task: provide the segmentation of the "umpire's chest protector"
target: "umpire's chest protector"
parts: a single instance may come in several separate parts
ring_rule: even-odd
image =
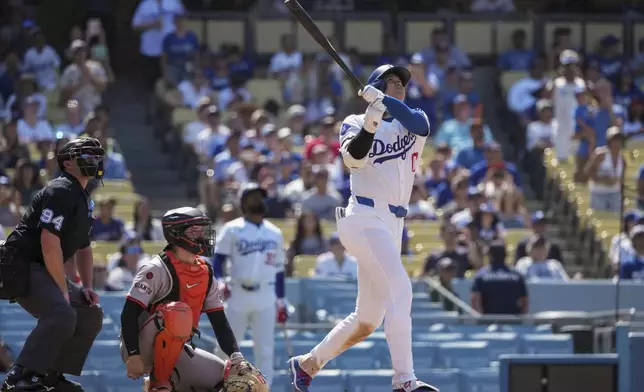
[[[171,279],[171,289],[168,295],[158,303],[175,302],[179,301],[185,303],[191,308],[193,316],[193,327],[197,328],[204,303],[213,283],[213,273],[210,266],[202,259],[198,257],[199,264],[190,264],[184,263],[177,259],[172,252],[166,251],[159,255],[170,275]]]

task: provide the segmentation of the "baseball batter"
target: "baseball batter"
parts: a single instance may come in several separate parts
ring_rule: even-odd
[[[139,270],[128,293],[121,316],[122,328],[122,356],[127,365],[127,375],[135,380],[145,374],[150,373],[149,391],[210,392],[225,379],[226,364],[213,354],[192,347],[190,341],[198,326],[201,313],[207,314],[222,350],[231,358],[229,366],[249,366],[239,351],[237,343],[226,317],[211,267],[199,255],[211,255],[214,245],[214,233],[211,220],[199,210],[189,207],[167,211],[162,220],[163,234],[169,245],[159,255],[142,266]],[[266,384],[260,374],[259,383]]]
[[[269,385],[271,385],[274,371],[274,339],[276,322],[284,323],[288,319],[284,298],[284,264],[283,237],[281,229],[264,219],[266,208],[265,202],[266,192],[255,183],[249,183],[242,188],[239,203],[243,216],[225,224],[217,239],[213,261],[215,275],[222,283],[227,299],[226,315],[237,339],[242,341],[249,326],[252,331],[254,360],[260,371],[264,374]],[[229,280],[223,284],[223,265],[229,262]]]
[[[296,391],[307,392],[312,379],[327,362],[367,337],[383,323],[395,374],[392,381],[394,392],[437,391],[436,388],[416,379],[412,358],[411,321],[412,286],[400,257],[403,227],[416,171],[420,169],[420,159],[429,131],[429,120],[422,110],[409,108],[404,102],[406,85],[410,79],[410,72],[402,66],[382,65],[370,75],[367,86],[358,93],[370,104],[364,115],[350,115],[343,122],[340,133],[341,152],[344,162],[350,169],[351,196],[347,208],[337,208],[336,215],[338,232],[343,245],[358,261],[358,295],[355,311],[333,329],[310,353],[292,358],[288,362]]]

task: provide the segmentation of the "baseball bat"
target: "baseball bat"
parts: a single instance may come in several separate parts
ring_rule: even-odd
[[[365,86],[346,64],[343,59],[342,59],[318,26],[307,12],[302,7],[297,0],[285,0],[284,4],[295,18],[307,31],[311,36],[331,57],[341,68],[356,88],[362,89]]]

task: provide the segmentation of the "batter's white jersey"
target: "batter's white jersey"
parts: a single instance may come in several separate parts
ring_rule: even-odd
[[[341,128],[340,137],[341,151],[346,164],[351,168],[350,183],[352,195],[376,199],[398,206],[406,206],[409,202],[416,172],[420,170],[422,152],[426,141],[426,137],[419,136],[407,131],[397,119],[383,119],[375,134],[371,150],[364,159],[366,160],[364,166],[360,168],[353,168],[348,162],[351,158],[346,150],[349,141],[358,135],[364,124],[364,114],[348,116],[344,121]],[[425,118],[429,125],[429,120],[424,112],[420,111]]]
[[[278,227],[266,220],[260,225],[252,223],[243,218],[238,218],[225,224],[217,237],[215,249],[215,253],[227,256],[229,265],[229,275],[233,282],[248,285],[263,284],[274,284],[276,273],[284,270],[285,258],[283,243],[283,234]]]
[[[357,280],[358,267],[356,258],[345,252],[344,259],[342,266],[339,265],[333,253],[331,252],[327,252],[318,256],[316,260],[315,275],[319,277],[343,277],[354,280]]]

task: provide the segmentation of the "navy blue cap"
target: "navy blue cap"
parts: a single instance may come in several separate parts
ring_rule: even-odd
[[[340,240],[339,235],[337,232],[333,232],[329,237],[328,239],[328,243],[332,245],[335,244],[340,243]]]
[[[639,210],[635,209],[631,209],[626,212],[623,218],[624,222],[636,221],[641,219],[643,217],[641,212]]]
[[[452,101],[453,104],[466,103],[468,102],[467,96],[463,94],[459,94],[455,96]]]
[[[635,225],[631,230],[629,234],[630,238],[632,239],[636,236],[642,234],[644,234],[644,225]]]
[[[616,36],[612,34],[610,34],[603,36],[600,40],[600,44],[603,46],[610,46],[618,44],[618,43],[622,41]]]

